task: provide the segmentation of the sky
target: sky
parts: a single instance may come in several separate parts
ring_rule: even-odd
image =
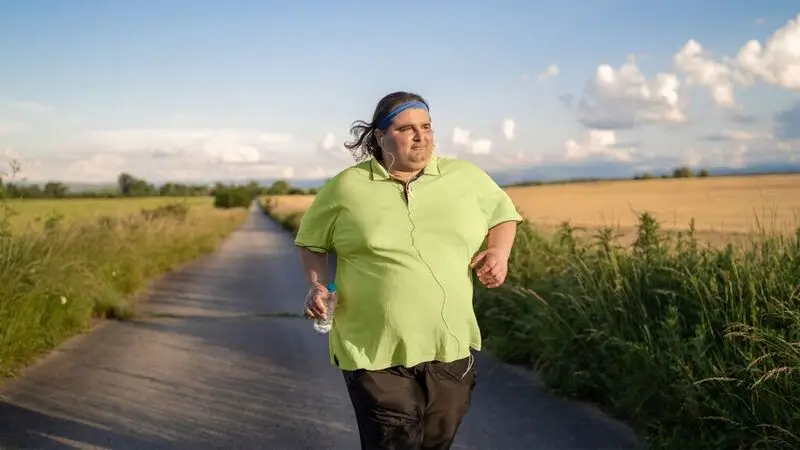
[[[407,1],[391,2],[325,1],[95,0],[0,0],[0,171],[12,160],[20,162],[23,176],[32,181],[113,182],[122,171],[156,182],[283,178],[293,180],[327,178],[355,162],[343,145],[353,120],[369,120],[376,104],[383,95],[400,90],[417,92],[430,102],[438,154],[471,160],[489,172],[568,164],[584,168],[617,162],[636,171],[669,169],[681,163],[696,167],[741,167],[766,162],[793,162],[800,151],[800,6],[796,0],[720,0],[655,2],[651,0]]]

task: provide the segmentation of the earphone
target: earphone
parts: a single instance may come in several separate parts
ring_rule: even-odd
[[[414,235],[416,229],[416,225],[411,215],[412,211],[412,199],[414,198],[412,179],[404,180],[399,179],[391,174],[391,169],[396,161],[395,156],[390,152],[385,153],[391,157],[391,162],[387,167],[387,172],[396,180],[404,183],[405,189],[408,195],[408,219],[412,226],[410,231],[411,243],[419,258],[426,266],[429,270],[434,280],[441,289],[443,296],[441,312],[441,318],[449,335],[455,339],[460,351],[461,345],[460,340],[451,330],[445,318],[445,309],[447,298],[446,289],[436,275],[432,267],[424,258],[421,251],[416,245]],[[465,371],[461,376],[462,380],[465,377],[474,364],[474,356],[470,351],[468,365]],[[379,143],[383,148],[383,137],[379,137]]]

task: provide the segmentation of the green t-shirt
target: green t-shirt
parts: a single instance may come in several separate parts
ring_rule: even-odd
[[[431,360],[448,362],[468,356],[470,348],[481,350],[481,337],[474,311],[471,261],[480,248],[490,228],[503,222],[522,220],[510,198],[485,172],[470,162],[434,156],[420,177],[411,183],[410,201],[406,202],[403,185],[392,179],[383,166],[372,158],[344,170],[326,183],[302,218],[295,244],[316,252],[335,252],[337,258],[336,283],[339,300],[329,338],[331,362],[346,370],[364,369],[377,370],[398,365],[409,367]]]

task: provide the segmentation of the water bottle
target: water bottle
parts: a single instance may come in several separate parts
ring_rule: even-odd
[[[337,302],[336,291],[336,287],[334,283],[329,283],[327,287],[329,294],[326,300],[327,314],[325,319],[320,319],[318,318],[314,320],[314,330],[319,333],[324,334],[328,333],[332,327],[334,312]]]

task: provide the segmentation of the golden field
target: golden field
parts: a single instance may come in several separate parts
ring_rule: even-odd
[[[6,204],[10,210],[9,219],[13,230],[21,230],[29,226],[36,227],[49,217],[63,216],[62,223],[66,224],[95,219],[102,216],[113,217],[119,217],[136,213],[142,209],[151,209],[168,204],[185,201],[191,208],[190,213],[202,212],[213,208],[213,197],[161,197],[125,198],[25,199],[8,199]],[[1,218],[4,210],[0,210]]]
[[[701,241],[712,243],[736,241],[754,229],[792,232],[800,223],[797,216],[800,212],[800,175],[761,175],[753,176],[608,181],[505,188],[509,195],[525,217],[542,229],[554,229],[565,221],[570,221],[572,226],[585,229],[590,232],[609,225],[624,235],[623,241],[632,238],[638,223],[638,214],[648,212],[659,220],[664,230],[678,231],[687,229],[693,217],[698,237]],[[313,196],[286,196],[274,198],[273,215],[282,216],[304,211],[311,203]]]

